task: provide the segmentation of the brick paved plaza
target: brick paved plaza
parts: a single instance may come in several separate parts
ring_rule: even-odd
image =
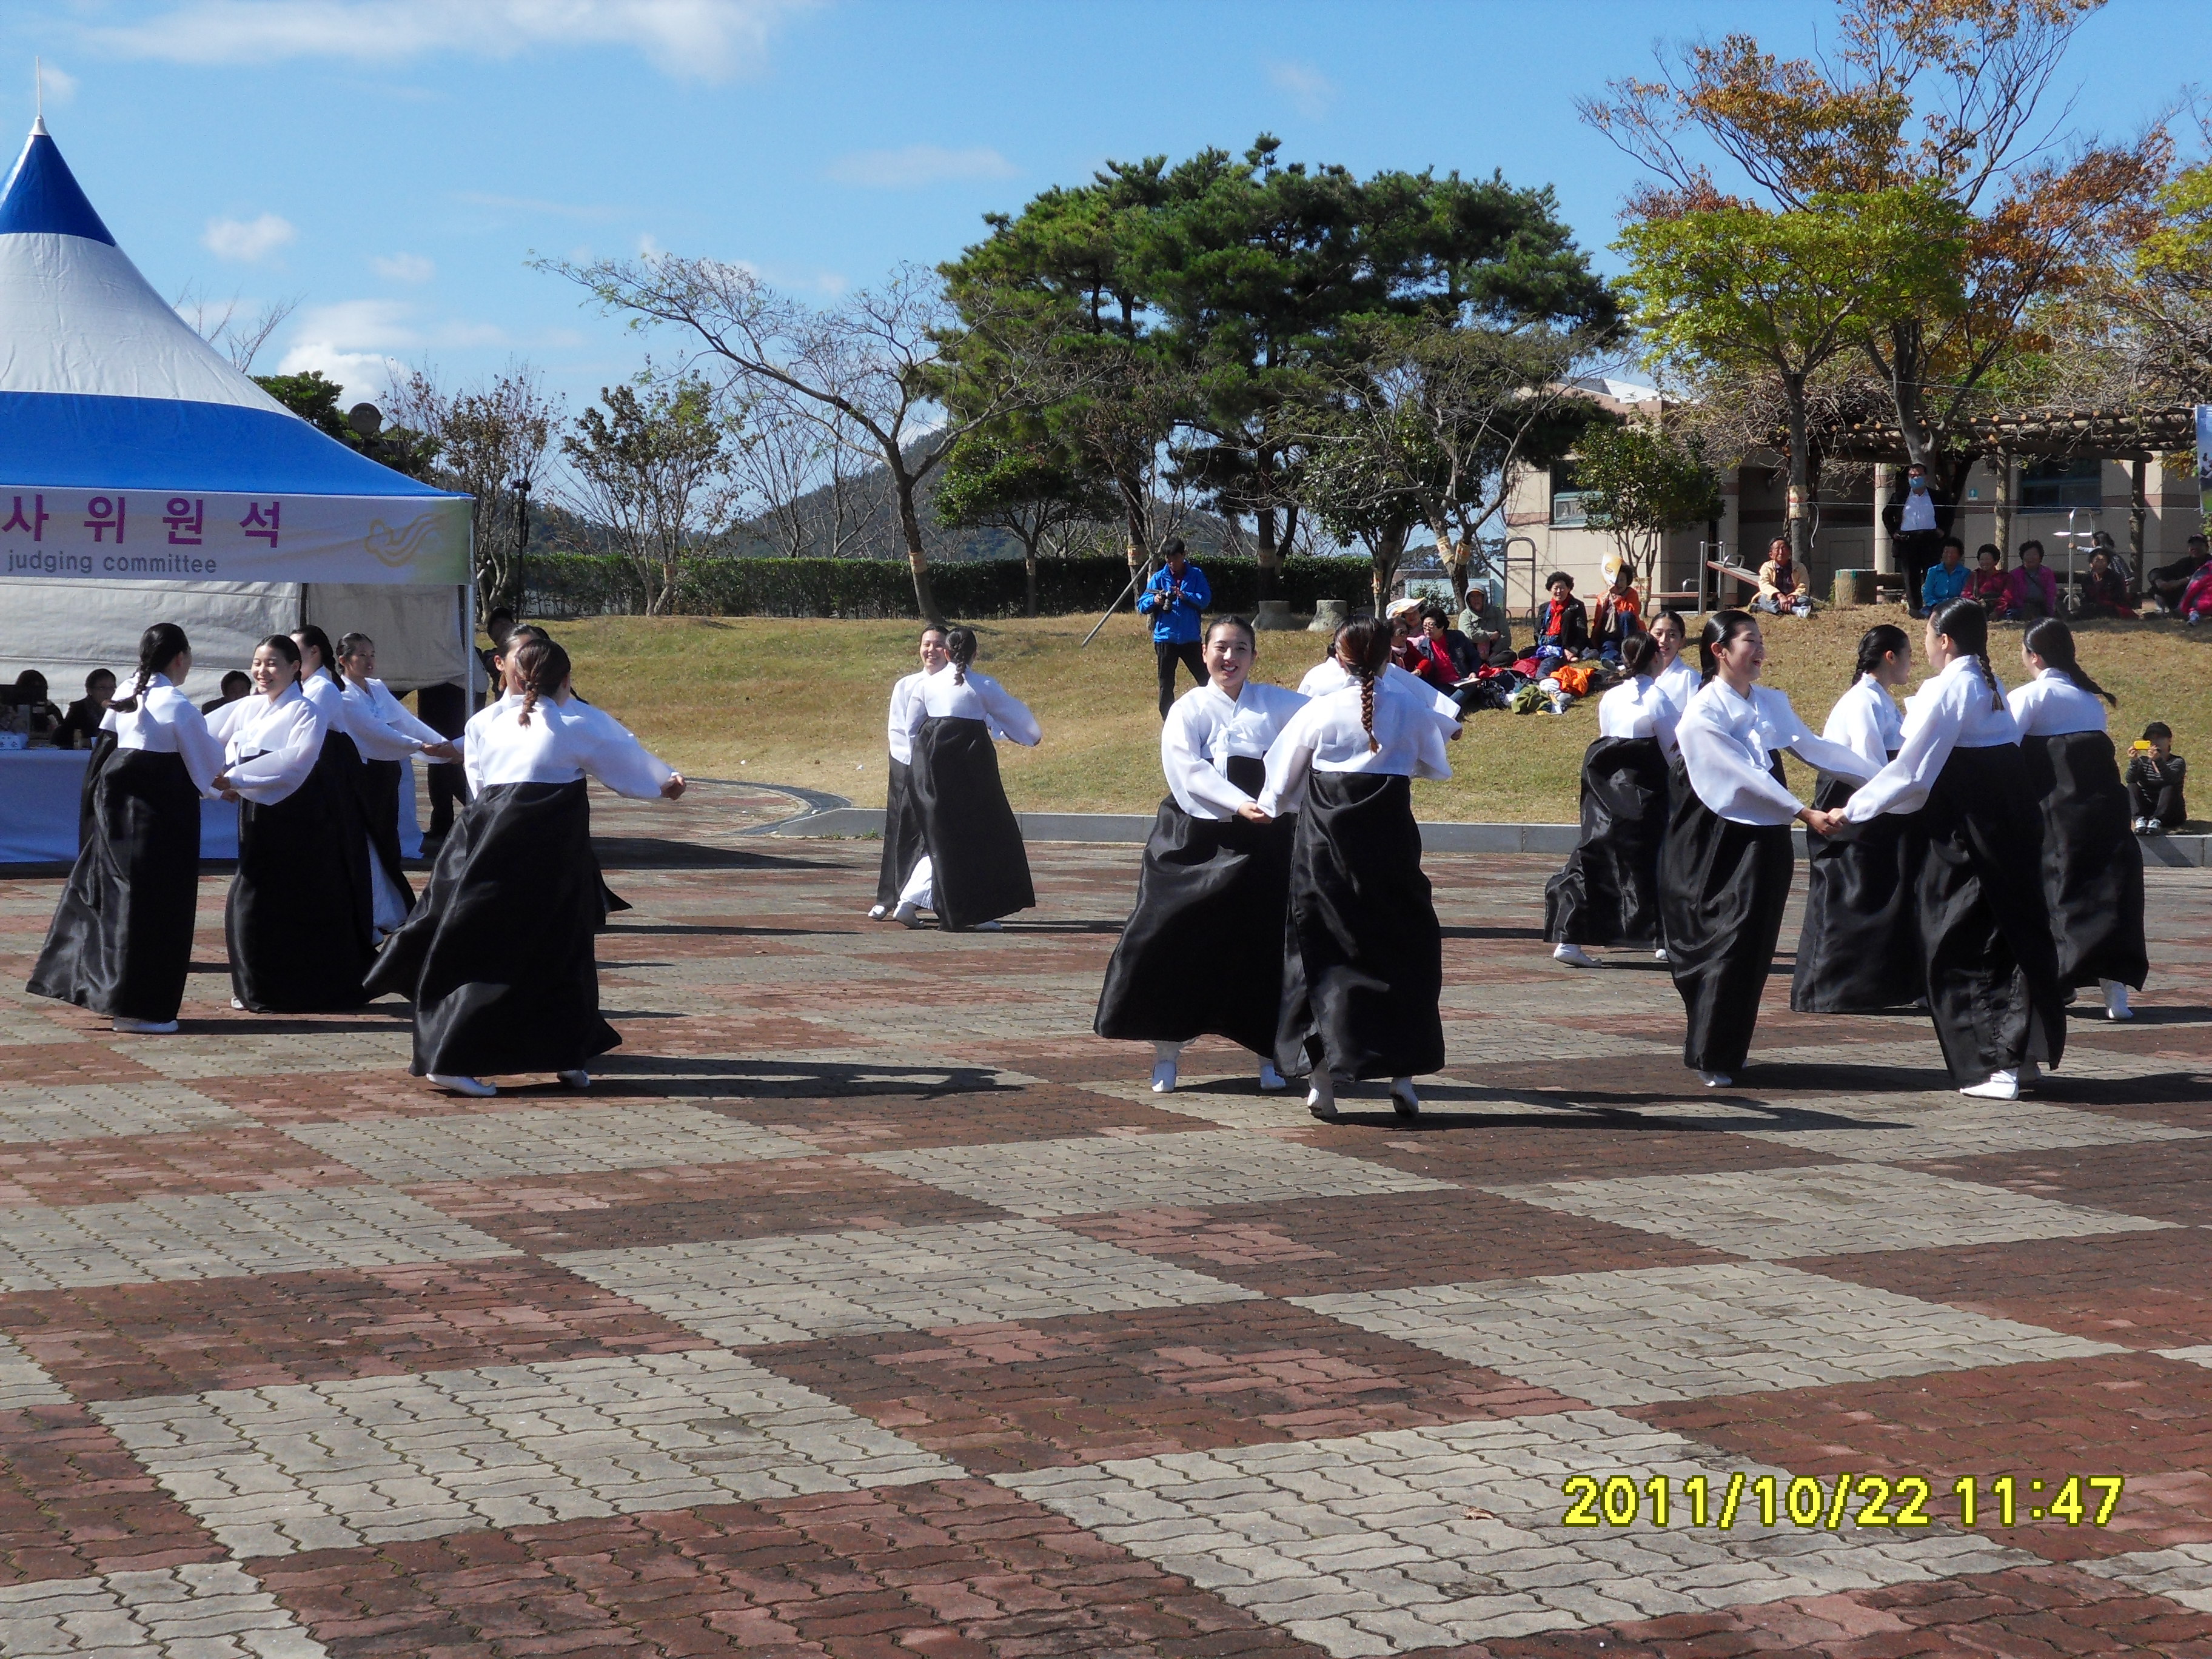
[[[1176,1096],[1150,1095],[1145,1052],[1089,1035],[1098,978],[1133,891],[1137,848],[1033,846],[1041,906],[997,936],[914,933],[866,921],[876,845],[750,836],[775,798],[707,787],[674,810],[598,805],[611,884],[634,903],[602,939],[604,1001],[625,1038],[587,1097],[543,1085],[460,1102],[410,1080],[398,1005],[330,1020],[233,1013],[222,970],[222,876],[204,881],[198,961],[179,1037],[118,1038],[82,1012],[19,994],[58,881],[0,884],[0,1655],[2212,1655],[2212,873],[2152,871],[2153,982],[2133,1025],[2075,1020],[2065,1067],[2033,1101],[1967,1102],[1947,1087],[1924,1020],[1792,1018],[1780,963],[1743,1088],[1686,1094],[1677,1000],[1661,965],[1563,969],[1537,939],[1547,858],[1431,858],[1446,936],[1448,1070],[1411,1126],[1369,1089],[1330,1127],[1255,1089],[1241,1054],[1194,1046]],[[2076,1476],[2083,1521],[2032,1516]],[[2103,1528],[2094,1476],[2126,1482]],[[1972,1475],[1979,1513],[1966,1527],[1953,1482]],[[1581,1475],[1594,1525],[1565,1524]],[[1993,1481],[2015,1478],[2010,1527]]]

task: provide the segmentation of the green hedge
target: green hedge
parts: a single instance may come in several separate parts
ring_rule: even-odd
[[[842,617],[907,617],[916,614],[911,574],[903,560],[744,558],[697,560],[687,567],[679,589],[678,611],[692,615]],[[531,554],[526,561],[525,612],[542,617],[635,613],[642,610],[642,592],[627,561],[611,556]],[[932,566],[933,592],[947,615],[976,618],[1020,616],[1025,608],[1024,570],[1018,560],[947,562]],[[1118,556],[1041,559],[1038,569],[1038,607],[1046,615],[1102,612],[1129,581],[1128,567]],[[1297,611],[1311,611],[1318,598],[1344,599],[1358,607],[1369,591],[1369,566],[1363,557],[1293,557],[1283,562],[1281,595]],[[1259,571],[1255,559],[1215,554],[1200,562],[1214,591],[1213,610],[1250,612],[1258,597]]]

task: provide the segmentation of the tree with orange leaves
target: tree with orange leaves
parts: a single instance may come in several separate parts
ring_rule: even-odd
[[[1781,214],[1814,210],[1815,198],[1911,191],[1957,210],[1955,302],[1902,310],[1856,331],[1855,346],[1887,391],[1903,448],[1955,496],[1974,458],[1960,429],[1990,384],[2022,355],[2042,347],[2030,310],[2074,289],[2153,230],[2172,149],[2162,123],[2130,142],[2076,140],[2063,155],[2040,112],[2073,32],[2101,0],[1839,0],[1838,46],[1820,58],[1779,59],[1745,33],[1688,45],[1662,61],[1663,80],[1618,82],[1582,106],[1583,117],[1652,170],[1658,180],[1630,198],[1626,217],[1648,222],[1757,201]],[[1727,194],[1689,145],[1713,147],[1741,176],[1751,198]]]

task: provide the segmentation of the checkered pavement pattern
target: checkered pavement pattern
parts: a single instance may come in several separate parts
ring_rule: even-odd
[[[2212,1654],[2212,875],[2153,872],[2154,981],[2130,1025],[2075,1013],[2063,1070],[2016,1105],[1951,1093],[1923,1021],[1790,1016],[1784,953],[1741,1088],[1710,1094],[1680,1066],[1680,1003],[1645,951],[1569,970],[1539,940],[1544,858],[1431,859],[1446,939],[1447,1067],[1413,1123],[1362,1087],[1332,1125],[1257,1089],[1248,1056],[1196,1043],[1175,1095],[1149,1093],[1149,1052],[1090,1035],[1098,979],[1134,887],[1134,848],[1033,847],[1041,906],[995,934],[915,933],[866,921],[877,846],[745,836],[773,804],[705,789],[675,810],[599,803],[611,883],[634,903],[602,936],[603,1000],[625,1041],[581,1096],[541,1079],[462,1102],[409,1079],[404,1010],[274,1018],[228,1009],[216,876],[203,884],[198,958],[179,1036],[120,1037],[83,1012],[0,991],[0,1656],[1583,1656]],[[1782,1492],[1924,1479],[1929,1525],[1759,1512],[1692,1525],[1685,1494],[1742,1479]],[[0,986],[21,986],[59,884],[0,882]],[[2027,1512],[2072,1476],[2125,1479],[2106,1526]],[[1661,1480],[1674,1513],[1568,1525],[1577,1476],[1625,1503]],[[1951,1484],[1972,1475],[1981,1510],[1966,1525]],[[2020,1499],[2002,1525],[1990,1483],[2009,1474]]]

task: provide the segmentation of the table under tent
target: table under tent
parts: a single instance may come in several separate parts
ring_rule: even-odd
[[[376,640],[380,674],[395,691],[472,682],[470,502],[380,465],[289,411],[199,337],[148,284],[88,200],[40,120],[0,195],[0,686],[29,668],[43,673],[58,703],[80,696],[87,673],[105,667],[129,683],[142,630],[159,620],[181,624],[195,652],[186,693],[203,702],[216,697],[225,672],[244,668],[258,638],[313,623],[333,637],[357,630]],[[0,749],[0,864],[73,859],[84,750]],[[209,803],[202,851],[212,858],[235,854],[235,808]],[[412,790],[402,791],[403,830],[414,830]]]

